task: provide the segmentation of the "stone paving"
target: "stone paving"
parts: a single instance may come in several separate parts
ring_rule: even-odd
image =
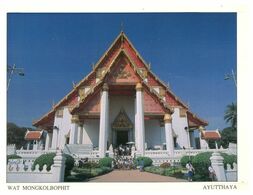
[[[173,177],[163,176],[146,172],[141,172],[138,170],[116,170],[104,175],[92,178],[87,182],[187,182],[187,180],[179,179]]]

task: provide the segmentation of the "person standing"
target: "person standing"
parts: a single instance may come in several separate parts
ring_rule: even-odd
[[[191,161],[188,161],[187,165],[186,163],[186,168],[188,172],[188,181],[192,181],[192,178],[194,174],[194,168],[191,163]]]
[[[212,166],[211,167],[211,163],[208,168],[209,174],[209,179],[210,177],[211,181],[215,181],[216,177],[215,171],[214,170]]]

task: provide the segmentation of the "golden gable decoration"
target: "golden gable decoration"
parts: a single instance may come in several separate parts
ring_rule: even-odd
[[[81,100],[84,99],[85,95],[85,88],[80,88],[78,92],[79,94],[79,96]]]
[[[186,117],[186,116],[187,112],[186,114],[187,110],[184,108],[179,108],[179,113],[180,117]]]
[[[97,72],[96,73],[96,78],[102,79],[101,78],[103,77],[103,73],[104,74],[106,69],[104,68],[98,68]]]
[[[139,68],[139,71],[140,73],[144,80],[145,79],[146,79],[148,74],[147,70],[143,68]]]
[[[112,124],[112,128],[114,129],[123,130],[132,129],[133,127],[133,125],[131,121],[127,115],[123,108],[122,108]]]
[[[163,97],[165,96],[165,91],[166,93],[165,88],[164,90],[161,86],[159,89],[159,95]]]

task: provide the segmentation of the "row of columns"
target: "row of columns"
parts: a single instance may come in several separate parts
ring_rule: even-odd
[[[141,83],[137,83],[136,88],[135,123],[135,143],[137,152],[141,155],[145,155],[145,135],[144,112],[143,91],[143,87]],[[104,157],[106,153],[107,149],[108,132],[109,124],[109,101],[108,92],[109,88],[107,84],[105,83],[102,88],[101,100],[100,107],[100,115],[99,138],[99,156]],[[174,155],[173,135],[172,130],[172,118],[170,114],[166,113],[164,117],[165,128],[166,146],[168,152],[170,156]],[[82,135],[82,127],[79,120],[78,115],[73,115],[71,121],[70,141],[69,144],[76,144],[81,143]],[[52,148],[57,148],[58,136],[58,130],[54,128],[53,133],[52,144]],[[48,140],[48,146],[46,143],[46,148],[49,148],[50,144]],[[79,138],[81,140],[78,140],[78,136]]]

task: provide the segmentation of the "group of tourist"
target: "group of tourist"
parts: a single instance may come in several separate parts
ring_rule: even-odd
[[[129,146],[120,144],[116,149],[115,147],[114,154],[114,155],[119,156],[130,156],[131,154],[131,147]]]
[[[135,166],[133,162],[133,158],[130,156],[120,156],[118,155],[115,159],[115,161],[113,167],[114,168],[126,170],[129,170],[135,168]]]

